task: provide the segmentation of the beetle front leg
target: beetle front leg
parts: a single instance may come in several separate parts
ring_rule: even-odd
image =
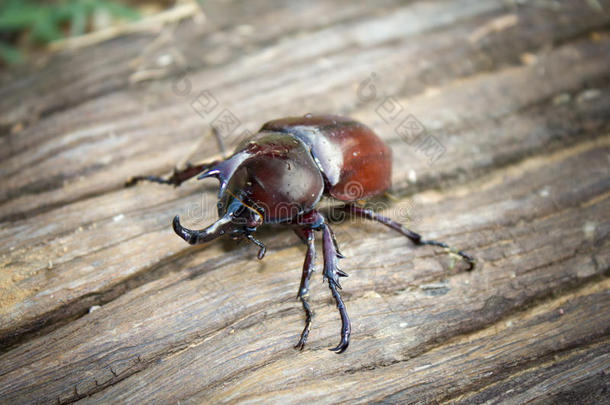
[[[298,349],[303,350],[310,331],[312,320],[312,312],[310,309],[307,299],[307,295],[309,291],[309,280],[314,270],[315,260],[315,239],[313,230],[310,228],[301,228],[295,229],[295,233],[307,244],[307,250],[303,266],[301,281],[297,297],[301,301],[305,315],[305,326],[298,342],[294,347]]]
[[[341,332],[341,341],[336,347],[330,350],[338,353],[342,353],[348,348],[351,331],[351,324],[345,306],[337,289],[341,289],[338,279],[341,277],[347,277],[346,273],[339,269],[337,261],[340,256],[337,250],[333,237],[332,231],[327,223],[321,225],[323,237],[324,268],[323,275],[328,281],[330,289],[340,314],[342,323]]]
[[[246,237],[248,240],[259,247],[259,251],[256,257],[260,260],[262,260],[266,252],[266,246],[260,241],[255,238],[250,234],[247,234]]]
[[[134,185],[141,181],[148,181],[162,184],[173,185],[176,187],[180,186],[183,182],[195,176],[219,163],[219,161],[214,161],[209,163],[204,163],[195,165],[187,164],[185,168],[181,170],[175,168],[171,176],[167,177],[151,176],[135,176],[126,181],[125,187],[129,187]]]
[[[379,222],[397,231],[408,238],[417,245],[430,245],[445,248],[453,251],[464,259],[469,265],[468,272],[474,268],[475,262],[474,258],[462,251],[458,251],[453,249],[445,243],[432,240],[424,240],[422,236],[410,230],[401,224],[389,218],[378,214],[371,210],[355,206],[351,204],[347,204],[342,209],[351,214]]]
[[[332,231],[324,217],[316,211],[310,211],[293,223],[300,226],[302,230],[308,229],[322,231],[324,264],[323,276],[325,280],[328,280],[330,290],[335,301],[340,314],[342,323],[341,332],[341,341],[336,347],[330,350],[340,353],[344,352],[348,348],[351,331],[351,324],[344,304],[338,291],[341,287],[339,281],[339,277],[347,277],[348,275],[339,268],[337,263],[338,259],[343,257],[338,250],[337,244]],[[304,233],[296,232],[304,240]],[[307,287],[307,281],[306,281],[300,285]],[[311,242],[313,245],[313,237]],[[309,278],[304,276],[306,280]]]

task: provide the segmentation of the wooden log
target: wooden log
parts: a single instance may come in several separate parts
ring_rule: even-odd
[[[532,338],[531,352],[509,328],[505,337],[524,352],[505,347],[506,353],[491,368],[517,361],[527,352],[534,362],[578,345],[593,344],[608,334],[608,281],[598,281],[608,270],[609,246],[607,238],[608,209],[607,184],[590,173],[602,173],[607,164],[610,137],[598,142],[587,143],[549,155],[534,158],[455,192],[421,194],[423,216],[418,227],[455,245],[468,240],[466,247],[484,262],[482,269],[466,274],[444,253],[410,248],[404,239],[366,223],[353,228],[346,222],[337,227],[342,242],[348,233],[352,243],[345,243],[343,268],[352,274],[343,290],[355,326],[351,348],[345,356],[337,356],[326,350],[337,338],[337,316],[325,288],[313,288],[311,301],[317,311],[308,351],[297,353],[292,347],[302,324],[302,315],[295,299],[301,255],[298,246],[282,249],[255,263],[248,257],[217,267],[197,263],[129,291],[101,308],[57,330],[19,346],[0,357],[4,372],[0,379],[4,399],[37,398],[67,402],[101,391],[96,400],[134,401],[197,397],[201,400],[277,398],[288,385],[295,400],[328,398],[329,403],[350,398],[349,386],[359,381],[371,381],[371,394],[359,391],[365,400],[379,399],[378,395],[400,395],[405,376],[402,361],[415,361],[422,368],[438,347],[440,361],[456,349],[442,342],[456,340],[466,347],[462,351],[486,364],[490,358],[468,334],[488,335],[490,352],[503,345],[495,329],[523,317],[519,309],[534,305],[533,312],[544,311],[555,293],[560,303],[551,304],[554,323],[549,323],[549,316],[527,318],[521,333],[531,337],[540,326],[549,340]],[[469,359],[463,363],[447,363],[446,374],[461,377],[469,363],[474,380],[483,385],[479,363]],[[419,399],[472,391],[470,383],[448,391],[443,384]],[[570,291],[590,297],[562,311],[575,317],[573,323],[556,312],[573,299]],[[383,375],[396,375],[395,384],[381,390]],[[381,366],[382,375],[373,378],[366,373]],[[460,214],[446,217],[450,205]],[[506,221],[489,224],[489,217]],[[421,371],[428,379],[432,371]],[[228,393],[223,386],[231,380]]]
[[[563,1],[555,7],[461,0],[453,2],[316,3],[298,20],[289,5],[255,6],[250,14],[219,11],[208,25],[186,20],[168,32],[132,35],[51,58],[45,66],[0,75],[0,174],[0,398],[8,402],[166,402],[185,399],[197,402],[453,402],[602,400],[608,373],[608,190],[610,37],[607,0],[585,6],[579,1]],[[444,240],[475,255],[482,265],[472,273],[443,250],[411,247],[405,239],[377,225],[351,221],[334,224],[344,255],[341,267],[350,274],[342,291],[355,327],[351,347],[340,357],[325,350],[338,341],[337,314],[326,287],[314,279],[311,298],[316,314],[309,344],[302,354],[292,350],[304,319],[295,297],[304,250],[289,230],[264,229],[259,236],[271,247],[265,261],[256,261],[254,248],[222,242],[192,248],[174,236],[168,224],[177,213],[191,226],[205,225],[214,219],[215,183],[190,183],[175,189],[145,183],[125,190],[122,183],[132,175],[167,172],[201,140],[202,160],[218,153],[213,137],[204,133],[225,108],[241,122],[232,133],[221,133],[227,143],[234,145],[246,129],[254,132],[265,120],[308,112],[346,113],[370,125],[394,150],[393,202],[379,201],[378,209],[429,237]],[[146,77],[160,56],[168,54],[180,62]],[[219,102],[210,114],[197,110],[203,90]],[[399,123],[407,117],[424,129],[418,141]]]
[[[201,212],[200,224],[209,223],[215,213],[205,207],[213,207],[215,191],[211,189],[201,197],[187,195],[197,192],[195,187],[174,191],[151,185],[126,190],[119,188],[131,173],[125,167],[117,166],[117,170],[92,173],[78,182],[47,193],[29,195],[11,200],[8,204],[21,209],[30,202],[38,205],[54,198],[64,199],[66,195],[84,188],[100,196],[81,200],[26,220],[11,223],[1,232],[4,260],[11,273],[5,296],[6,320],[0,325],[0,337],[7,343],[21,335],[83,312],[92,304],[113,298],[124,290],[124,283],[149,272],[150,267],[184,253],[187,247],[178,240],[166,241],[171,232],[168,225],[175,214],[185,215],[185,208]],[[437,186],[443,182],[471,178],[494,167],[518,160],[538,150],[554,149],[608,129],[607,113],[610,95],[606,88],[598,89],[596,100],[571,102],[557,105],[551,100],[578,86],[584,80],[597,81],[596,75],[605,75],[609,52],[585,42],[576,48],[583,59],[580,64],[573,63],[573,44],[549,56],[545,67],[569,70],[556,73],[567,78],[559,81],[538,76],[539,66],[510,68],[490,76],[481,75],[469,81],[448,86],[435,96],[423,96],[398,100],[399,105],[412,105],[413,114],[423,123],[445,121],[444,127],[429,131],[451,152],[451,159],[441,158],[431,166],[427,156],[401,139],[390,124],[378,123],[376,130],[394,147],[396,173],[393,178],[395,194],[404,194],[413,189]],[[375,122],[376,112],[362,109],[363,122]],[[98,188],[104,182],[113,184],[114,192],[102,193]],[[469,112],[468,121],[459,129],[454,124]],[[415,184],[408,179],[412,171],[420,178]],[[491,94],[487,97],[468,98],[473,94]],[[136,162],[126,161],[127,165],[137,170]],[[542,92],[552,86],[559,87],[554,91]],[[513,94],[507,94],[506,88],[515,89]],[[539,85],[527,85],[536,79]],[[517,95],[524,101],[515,102]]]

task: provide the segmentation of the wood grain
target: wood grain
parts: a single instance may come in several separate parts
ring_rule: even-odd
[[[610,42],[610,2],[600,1],[601,10],[578,1],[517,3],[463,0],[420,2],[317,2],[308,7],[289,2],[258,4],[250,9],[209,6],[203,25],[195,18],[157,32],[133,34],[75,51],[59,52],[40,66],[0,74],[0,182],[0,399],[15,403],[256,402],[513,403],[600,402],[608,394],[610,311],[609,264]],[[318,272],[314,276],[310,301],[316,311],[309,344],[301,354],[293,349],[304,319],[295,297],[305,250],[289,229],[271,228],[259,232],[270,251],[263,261],[255,260],[256,249],[227,241],[191,248],[172,233],[169,223],[177,213],[192,227],[213,221],[216,184],[191,182],[176,190],[148,183],[125,189],[122,183],[132,175],[167,172],[200,142],[199,159],[218,154],[207,128],[225,107],[242,123],[224,140],[233,145],[245,129],[256,131],[265,120],[308,112],[329,112],[349,115],[371,126],[394,150],[393,199],[376,201],[376,208],[431,238],[443,240],[476,256],[480,266],[473,272],[442,249],[414,248],[405,239],[378,225],[352,220],[333,225],[346,258],[340,264],[350,275],[342,289],[354,329],[350,350],[339,356],[325,350],[338,342],[338,315]],[[379,113],[391,105],[413,115],[445,150],[435,161],[395,130],[399,122]],[[213,113],[200,115],[191,106],[204,89],[220,102]],[[175,62],[145,81],[141,73],[156,68],[155,59],[169,53]],[[189,95],[175,90],[189,83]]]

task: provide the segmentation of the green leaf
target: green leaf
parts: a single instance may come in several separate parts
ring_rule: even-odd
[[[41,10],[37,7],[25,4],[20,7],[11,6],[0,11],[0,28],[9,31],[17,31],[23,29],[27,29],[31,27],[39,16]]]
[[[62,27],[69,26],[71,36],[83,35],[96,12],[104,11],[116,18],[134,20],[139,18],[138,12],[130,7],[106,0],[56,0],[52,2],[41,0],[0,0],[0,31],[20,35],[26,33],[30,35],[23,37],[33,42],[45,44],[60,39],[65,36]],[[22,59],[22,53],[10,43],[0,43],[0,60],[10,63],[16,63]]]
[[[41,12],[31,28],[32,32],[32,36],[35,41],[42,43],[48,43],[59,39],[63,36],[61,31],[59,30],[59,26],[55,24],[53,20],[49,18],[49,14],[45,11],[41,11]]]
[[[16,48],[10,45],[0,41],[0,60],[7,64],[15,64],[23,61],[23,56],[20,51]]]
[[[70,36],[78,36],[84,34],[86,29],[88,19],[88,15],[90,12],[85,4],[79,3],[75,3],[73,7],[70,8],[70,15],[69,19],[70,23]]]
[[[139,13],[135,10],[129,7],[116,3],[110,1],[100,0],[96,0],[96,9],[102,9],[107,11],[116,17],[122,18],[130,20],[136,20],[140,18]]]

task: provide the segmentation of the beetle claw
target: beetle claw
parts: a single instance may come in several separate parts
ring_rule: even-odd
[[[342,353],[348,348],[349,344],[349,339],[347,336],[343,335],[342,336],[340,343],[335,347],[328,350],[333,351],[338,354]]]
[[[341,270],[342,269],[337,268],[336,271],[337,275],[341,277],[348,277],[348,274]]]

